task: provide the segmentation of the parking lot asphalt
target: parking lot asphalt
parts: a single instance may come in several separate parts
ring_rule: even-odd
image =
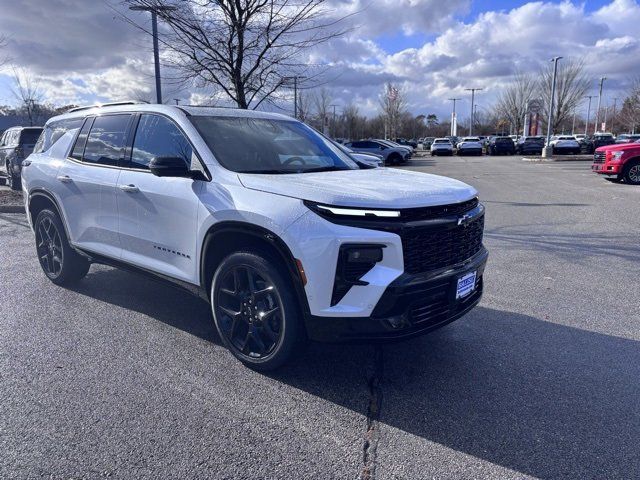
[[[491,254],[485,275],[485,294],[480,306],[467,316],[430,335],[376,349],[370,346],[311,345],[299,363],[267,376],[242,367],[218,342],[206,304],[172,287],[107,267],[93,266],[87,278],[73,290],[56,287],[43,276],[36,260],[32,235],[22,214],[0,215],[0,478],[359,478],[400,479],[447,478],[635,478],[640,470],[640,304],[638,298],[640,255],[640,188],[610,183],[590,173],[588,162],[543,164],[524,162],[518,157],[416,158],[407,169],[452,176],[475,186],[487,208],[485,242]]]

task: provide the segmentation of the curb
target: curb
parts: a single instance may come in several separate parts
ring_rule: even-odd
[[[25,213],[25,209],[24,205],[0,205],[0,213]]]
[[[560,157],[555,157],[545,159],[541,157],[523,157],[521,161],[531,162],[544,163],[563,162],[592,161],[594,157],[590,156],[587,159],[583,156]]]

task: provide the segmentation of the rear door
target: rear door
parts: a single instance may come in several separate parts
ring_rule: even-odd
[[[0,168],[5,168],[6,160],[10,153],[14,147],[12,146],[13,140],[16,136],[16,130],[10,130],[4,132],[0,141]]]
[[[127,114],[111,114],[87,118],[77,138],[71,153],[57,173],[58,193],[68,226],[72,243],[91,252],[118,259],[121,254],[120,238],[118,232],[118,213],[115,193],[117,181],[120,174],[120,164],[124,158],[127,137],[133,115]]]
[[[125,161],[118,183],[116,192],[119,215],[119,233],[123,250],[122,259],[134,265],[192,283],[198,284],[198,271],[196,261],[197,215],[199,200],[198,196],[204,182],[186,178],[157,177],[149,171],[149,162],[156,157],[179,157],[192,169],[200,167],[199,161],[187,137],[171,119],[162,115],[145,113],[139,116],[130,155]]]

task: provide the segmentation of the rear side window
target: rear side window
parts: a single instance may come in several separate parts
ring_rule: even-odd
[[[88,137],[86,143],[82,159],[84,162],[102,165],[117,166],[124,156],[126,133],[128,129],[131,115],[103,115],[95,118]]]
[[[191,168],[192,148],[189,142],[181,131],[172,121],[165,117],[159,115],[147,114],[142,114],[137,127],[132,152],[132,156],[128,166],[129,168],[148,169],[150,161],[154,158],[159,157],[176,157],[182,159]]]
[[[82,117],[77,119],[61,120],[62,121],[53,122],[46,125],[43,131],[40,135],[34,149],[34,153],[40,153],[49,150],[63,135],[72,130],[79,129],[83,121]]]
[[[88,135],[90,129],[94,118],[92,117],[86,119],[79,133],[75,143],[74,147],[70,156],[77,160],[82,160],[82,156],[85,148]]]

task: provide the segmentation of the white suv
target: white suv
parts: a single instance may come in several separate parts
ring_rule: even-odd
[[[256,369],[274,369],[283,363],[308,339],[331,341],[372,341],[402,338],[432,330],[465,314],[481,300],[483,272],[488,254],[482,244],[484,210],[473,187],[452,179],[396,169],[361,169],[350,157],[305,124],[281,115],[242,110],[156,105],[126,104],[77,109],[48,121],[33,154],[23,163],[23,186],[28,216],[35,233],[37,254],[45,274],[56,284],[68,284],[84,278],[92,262],[138,270],[166,279],[201,295],[211,303],[214,321],[223,342],[237,358]]]

